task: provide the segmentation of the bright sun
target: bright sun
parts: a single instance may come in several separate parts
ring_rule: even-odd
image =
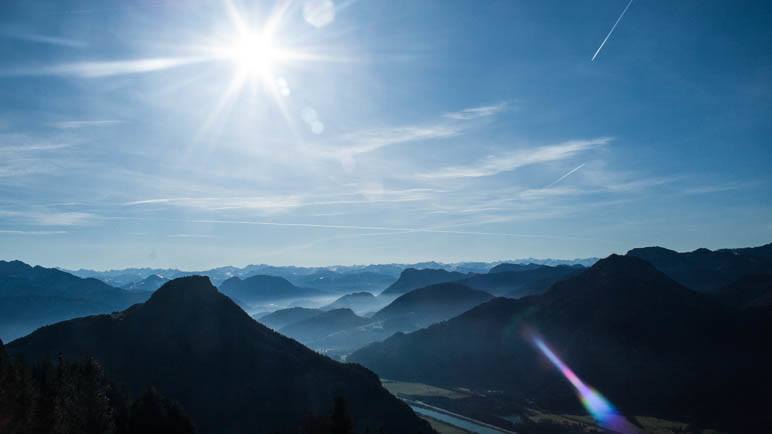
[[[270,78],[272,71],[275,66],[276,62],[280,60],[281,52],[274,45],[272,39],[263,35],[256,33],[246,33],[238,37],[230,46],[225,49],[223,54],[235,64],[241,74],[252,75],[258,75],[264,78]]]

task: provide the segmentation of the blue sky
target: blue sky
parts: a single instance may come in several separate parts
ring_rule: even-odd
[[[0,258],[67,267],[173,266],[187,269],[254,263],[313,265],[388,262],[490,260],[533,256],[567,258],[605,255],[639,246],[662,245],[679,250],[757,245],[772,241],[772,152],[769,141],[772,131],[772,7],[765,2],[635,0],[593,63],[592,57],[628,2],[624,0],[562,1],[450,1],[314,0],[310,2],[140,1],[107,2],[71,1],[5,1],[0,11]]]

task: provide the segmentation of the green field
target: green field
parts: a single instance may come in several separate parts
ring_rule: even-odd
[[[411,396],[416,397],[420,396],[429,397],[442,397],[452,399],[459,399],[468,397],[469,395],[459,391],[432,386],[420,383],[401,382],[382,379],[382,383],[385,388],[395,396]]]

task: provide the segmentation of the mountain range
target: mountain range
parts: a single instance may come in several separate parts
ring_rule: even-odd
[[[728,285],[746,275],[772,273],[772,243],[763,246],[752,248],[711,250],[704,248],[682,253],[660,247],[637,248],[629,251],[626,255],[638,257],[645,260],[673,279],[695,291],[708,292],[715,292],[723,286]]]
[[[31,266],[20,261],[0,261],[0,338],[8,340],[24,335],[44,325],[70,318],[124,309],[134,303],[142,301],[148,298],[151,292],[137,291],[127,291],[107,285],[101,281],[93,278],[82,279],[57,269]]]
[[[339,363],[318,354],[254,321],[230,299],[221,293],[204,277],[186,277],[167,282],[147,301],[115,314],[94,316],[70,320],[42,328],[7,345],[8,352],[34,362],[59,354],[70,361],[93,357],[102,364],[108,377],[127,386],[135,396],[151,386],[180,403],[202,433],[249,433],[298,432],[304,420],[329,413],[337,396],[345,399],[357,431],[396,433],[432,432],[428,424],[417,418],[407,406],[388,393],[374,374],[357,365]]]
[[[349,402],[358,430],[386,428],[386,432],[427,432],[427,426],[381,388],[374,374],[356,365],[341,364],[308,349],[364,365],[390,380],[421,383],[461,392],[464,398],[436,396],[411,397],[517,431],[529,432],[535,427],[521,424],[532,414],[582,414],[572,387],[536,348],[543,340],[583,381],[600,391],[632,421],[639,415],[687,423],[689,429],[714,428],[731,432],[758,432],[772,422],[770,403],[772,350],[767,347],[772,334],[772,244],[759,247],[678,252],[658,247],[634,249],[622,256],[612,255],[586,268],[581,264],[497,263],[462,263],[443,269],[430,262],[407,268],[392,264],[360,267],[221,267],[220,293],[205,277],[174,277],[174,270],[145,274],[149,269],[110,273],[112,281],[128,280],[117,288],[94,278],[80,278],[63,271],[0,260],[0,337],[7,340],[40,329],[8,345],[8,351],[36,363],[60,354],[72,361],[93,357],[105,366],[105,373],[136,396],[151,386],[183,405],[203,432],[254,432],[260,420],[275,419],[267,429],[293,432],[303,422],[328,415],[339,395]],[[243,416],[250,411],[240,398],[256,403],[253,418]],[[250,318],[243,310],[273,310]],[[368,402],[378,402],[379,411],[362,407]]]
[[[170,279],[194,275],[207,276],[217,286],[231,277],[239,277],[243,279],[258,274],[282,277],[299,286],[325,290],[329,292],[346,293],[362,291],[380,292],[394,281],[404,269],[410,268],[421,269],[441,269],[466,273],[484,273],[501,262],[463,262],[455,263],[423,262],[422,263],[404,264],[341,265],[322,267],[277,266],[264,264],[248,265],[244,267],[227,266],[197,271],[187,271],[176,269],[148,268],[131,268],[100,271],[87,269],[69,270],[62,270],[82,278],[96,278],[114,287],[125,287],[155,274]],[[568,260],[558,259],[528,259],[501,261],[511,263],[533,263],[545,265],[592,265],[598,258],[589,258]]]
[[[772,311],[767,307],[751,307],[739,310],[730,309],[713,297],[690,290],[638,257],[612,255],[579,274],[554,284],[545,294],[518,299],[496,298],[452,319],[409,334],[398,334],[353,353],[348,359],[364,365],[386,378],[477,390],[498,390],[543,409],[563,413],[578,413],[582,411],[571,387],[535,349],[533,337],[537,336],[550,344],[574,371],[628,414],[685,420],[698,426],[753,432],[770,424],[772,377],[767,367],[772,361],[768,343],[772,335]]]
[[[315,310],[284,309],[258,319],[268,325],[281,325],[277,330],[281,333],[296,339],[312,348],[331,354],[345,355],[369,343],[384,339],[395,333],[413,331],[436,322],[447,320],[493,297],[489,294],[457,283],[448,282],[421,288],[400,296],[368,318],[358,316],[350,309],[336,309],[329,311]]]
[[[457,281],[472,288],[488,292],[494,295],[515,298],[543,293],[554,283],[582,272],[585,267],[564,265],[550,266],[531,264],[526,265],[512,264],[503,264],[492,269],[489,273],[473,275]]]

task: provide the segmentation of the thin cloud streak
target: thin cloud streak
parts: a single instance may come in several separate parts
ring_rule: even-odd
[[[592,58],[591,62],[594,62],[596,58],[610,37],[621,20],[629,8],[633,1],[634,0],[630,0],[629,2],[620,15],[610,30],[594,54]]]
[[[206,59],[198,58],[148,58],[144,59],[113,61],[92,61],[69,63],[47,66],[16,68],[0,70],[0,76],[60,76],[80,78],[98,78],[125,75],[140,74],[165,70],[200,62]]]
[[[232,220],[191,220],[190,223],[251,225],[264,226],[297,227],[331,229],[358,230],[377,231],[387,231],[395,233],[410,232],[436,234],[466,235],[497,236],[520,238],[552,239],[561,240],[568,239],[587,240],[583,238],[567,237],[556,237],[547,235],[476,231],[464,231],[444,230],[425,228],[390,227],[376,226],[339,225],[323,224],[301,223],[290,223],[255,221]]]
[[[561,160],[573,157],[579,153],[610,143],[612,139],[607,137],[597,138],[598,139],[569,141],[557,144],[532,148],[496,156],[491,156],[473,165],[449,167],[432,172],[428,172],[418,175],[418,178],[427,179],[474,178],[492,176],[531,165]]]
[[[22,41],[44,44],[69,48],[85,48],[88,44],[82,41],[63,37],[32,33],[18,32],[6,32],[4,35],[10,38]]]
[[[455,137],[461,133],[461,128],[451,125],[431,125],[433,126],[416,127],[401,127],[368,131],[349,134],[343,137],[344,142],[350,143],[350,145],[335,151],[339,154],[348,155],[353,155],[373,152],[385,147],[424,140],[432,140]]]
[[[4,146],[0,145],[0,153],[12,153],[31,152],[42,151],[57,150],[71,147],[71,144],[61,143],[55,144],[39,143],[34,144],[24,145],[18,145]]]
[[[67,231],[36,231],[14,230],[10,230],[0,229],[0,234],[13,235],[52,235],[67,234]]]
[[[507,107],[507,103],[501,101],[500,103],[492,105],[469,108],[460,111],[447,113],[442,116],[446,118],[456,120],[470,120],[493,116],[503,112]]]
[[[502,102],[492,105],[468,108],[457,112],[451,112],[441,115],[446,121],[431,124],[406,126],[360,131],[344,135],[337,141],[344,142],[344,146],[321,151],[325,153],[331,153],[343,160],[362,154],[373,152],[390,146],[416,142],[452,138],[461,135],[470,126],[468,121],[481,118],[494,116],[507,109],[507,103]]]
[[[420,201],[428,199],[433,193],[441,192],[440,190],[415,188],[417,189],[391,190],[364,189],[356,192],[341,194],[321,194],[313,195],[314,200],[307,200],[307,197],[298,195],[280,196],[208,197],[176,197],[145,199],[126,202],[120,205],[129,207],[147,205],[167,204],[174,206],[212,210],[285,210],[293,208],[320,206],[349,205],[384,203],[399,203]],[[330,198],[326,200],[319,200],[325,197]]]
[[[92,127],[103,127],[117,125],[124,122],[120,120],[74,120],[72,121],[62,121],[53,123],[52,126],[59,129],[74,129]]]
[[[75,226],[89,224],[96,216],[93,214],[81,212],[61,212],[39,211],[6,211],[0,210],[0,218],[4,217],[21,221],[26,224],[32,224],[42,226]]]
[[[292,223],[268,221],[242,220],[204,219],[183,219],[113,216],[101,216],[106,220],[164,221],[191,224],[214,224],[260,226],[340,230],[375,231],[395,234],[406,233],[418,233],[475,236],[476,235],[483,236],[540,239],[563,240],[576,240],[587,241],[587,238],[571,237],[561,237],[539,234],[532,234],[500,232],[443,230],[428,228],[395,227],[381,226],[348,225],[305,223]]]

